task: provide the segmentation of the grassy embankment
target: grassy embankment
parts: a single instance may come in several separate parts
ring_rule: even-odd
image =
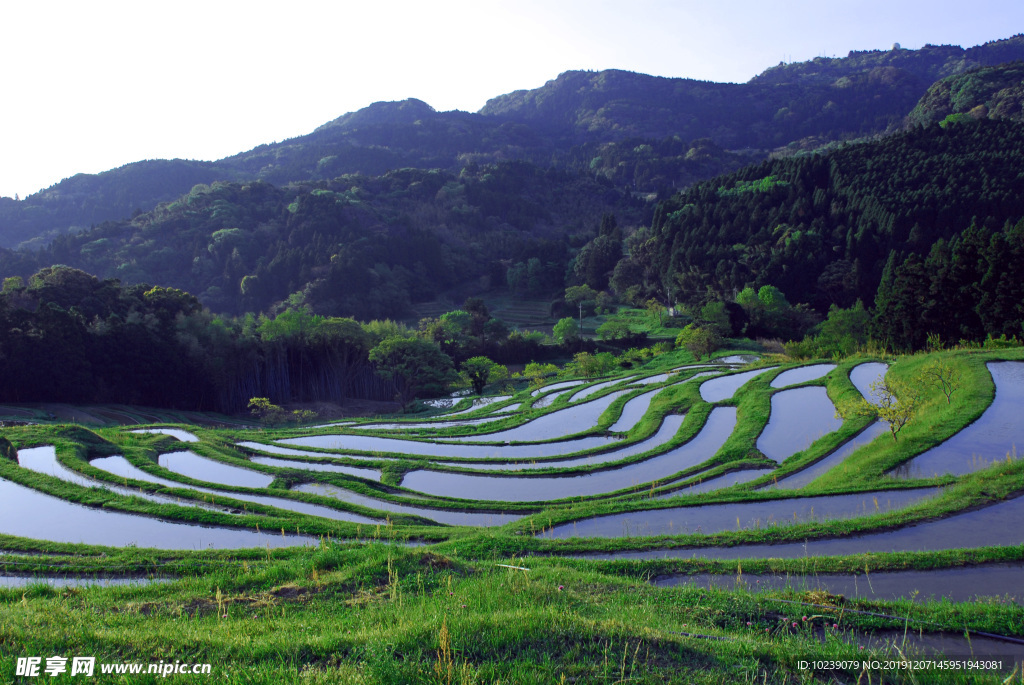
[[[0,664],[4,679],[12,678],[14,655],[92,655],[102,662],[212,662],[216,682],[562,683],[566,682],[795,683],[867,680],[862,668],[800,670],[800,660],[860,660],[866,655],[895,658],[913,653],[908,644],[884,651],[862,650],[865,632],[935,630],[1021,634],[1024,610],[1014,605],[933,603],[920,605],[848,600],[818,592],[787,591],[761,594],[693,588],[652,588],[642,581],[606,574],[582,563],[550,559],[502,560],[523,570],[383,545],[354,548],[328,546],[270,563],[255,561],[210,567],[204,574],[172,583],[133,588],[0,590]],[[1004,682],[1002,676],[918,671],[889,673],[886,682],[929,683]],[[209,682],[209,677],[175,676],[179,682]],[[820,609],[786,603],[779,599],[829,605]],[[888,619],[851,612],[863,609],[896,617]],[[869,670],[873,682],[879,682],[879,670]]]

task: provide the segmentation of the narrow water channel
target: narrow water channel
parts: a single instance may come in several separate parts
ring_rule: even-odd
[[[172,522],[151,517],[94,508],[63,500],[0,478],[0,533],[55,542],[124,547],[133,545],[143,548],[166,549],[214,549],[282,547],[317,544],[317,540],[308,536],[272,535],[241,529]]]
[[[376,524],[380,521],[354,513],[296,500],[246,493],[241,493],[188,485],[175,481],[152,475],[128,462],[122,455],[91,460],[92,465],[122,477],[163,485],[168,487],[185,489],[229,498],[244,502],[250,502],[294,512],[333,520],[364,524]]]
[[[935,487],[909,490],[895,490],[839,495],[829,495],[798,498],[699,505],[629,512],[596,517],[557,525],[544,535],[553,538],[580,537],[619,537],[694,534],[711,534],[727,531],[770,528],[804,522],[849,519],[908,507],[938,495],[941,489]]]
[[[700,432],[689,442],[668,452],[615,469],[601,471],[579,476],[498,476],[443,472],[422,469],[408,472],[401,483],[404,488],[427,494],[465,499],[467,495],[480,500],[515,502],[546,501],[603,494],[633,487],[645,487],[652,482],[666,478],[706,461],[717,452],[735,427],[737,409],[730,407],[714,409]],[[680,418],[669,416],[666,421]]]
[[[848,555],[875,552],[928,551],[995,546],[1024,545],[1024,495],[938,520],[914,524],[894,530],[840,538],[813,539],[802,542],[744,545],[729,547],[701,547],[639,551],[626,551],[609,554],[580,555],[599,559],[692,558],[738,559],[749,558],[792,558]]]
[[[981,598],[992,598],[1019,605],[1024,604],[1024,564],[994,564],[992,565],[918,571],[879,572],[871,571],[854,574],[830,574],[718,575],[708,574],[663,576],[652,581],[659,586],[691,585],[729,589],[745,589],[752,592],[787,589],[803,592],[821,590],[851,598],[886,600],[909,598],[917,602],[948,600],[959,602],[971,601]]]

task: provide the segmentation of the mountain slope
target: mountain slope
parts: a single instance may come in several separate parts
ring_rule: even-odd
[[[576,143],[586,140],[613,140],[630,136],[659,137],[669,131],[685,139],[708,137],[723,147],[775,148],[807,137],[834,141],[882,131],[899,123],[933,81],[975,67],[1024,58],[1024,34],[964,50],[957,46],[926,46],[919,50],[902,50],[851,52],[846,58],[824,58],[773,67],[745,84],[727,84],[658,77],[613,70],[598,72],[566,72],[538,89],[518,91],[489,100],[480,113],[511,121],[529,123],[550,134]]]
[[[279,187],[262,182],[201,184],[179,198],[126,221],[108,222],[78,234],[60,236],[41,252],[0,251],[0,274],[25,278],[46,265],[63,264],[127,284],[147,283],[194,292],[205,305],[217,312],[265,311],[279,301],[308,305],[314,312],[366,319],[401,316],[412,302],[429,300],[470,281],[474,290],[505,284],[508,268],[536,259],[532,274],[542,291],[560,290],[570,256],[569,242],[581,244],[595,231],[603,213],[614,213],[627,225],[644,221],[643,205],[600,179],[515,162],[471,166],[459,173],[406,169],[378,176],[346,175],[333,180]]]
[[[942,121],[951,116],[969,116],[975,118],[1007,118],[1019,121],[1024,119],[1024,62],[1016,61],[1002,65],[974,69],[962,74],[945,78],[933,84],[907,117],[907,125],[920,125]]]
[[[850,306],[857,299],[873,303],[888,260],[927,255],[938,242],[950,242],[973,225],[996,233],[1024,218],[1024,124],[1003,120],[974,120],[950,125],[919,127],[874,142],[845,146],[832,152],[767,162],[697,185],[657,206],[651,226],[631,239],[630,254],[618,264],[611,284],[619,293],[635,286],[666,301],[702,301],[711,292],[726,300],[745,287],[776,286],[792,301],[810,303],[822,313],[831,305]],[[1017,265],[1016,281],[1024,280],[1024,266]]]

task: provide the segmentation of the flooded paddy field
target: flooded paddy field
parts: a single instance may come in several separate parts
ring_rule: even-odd
[[[599,471],[585,475],[561,477],[553,476],[503,476],[460,474],[423,470],[409,472],[403,480],[403,488],[438,496],[453,497],[473,493],[475,499],[483,500],[528,502],[596,495],[646,484],[674,474],[686,468],[699,464],[717,451],[735,426],[735,410],[731,408],[715,409],[700,433],[688,443],[662,454],[612,470]],[[669,430],[680,425],[683,417],[667,417],[665,424]]]
[[[775,462],[781,462],[791,455],[808,447],[817,439],[840,428],[843,421],[836,417],[836,408],[827,395],[825,387],[810,386],[788,390],[783,390],[772,395],[770,420],[756,442],[759,450]]]
[[[993,353],[979,361],[965,354],[963,397],[983,395],[966,384],[995,383],[990,406],[971,405],[976,420],[963,428],[965,407],[922,384],[928,422],[911,420],[894,442],[885,421],[859,418],[852,425],[836,417],[837,410],[880,378],[905,378],[920,362],[865,357],[798,364],[775,356],[741,370],[722,363],[683,366],[667,362],[592,380],[557,379],[545,386],[481,398],[446,398],[438,409],[411,419],[401,415],[311,425],[202,428],[160,421],[105,429],[77,428],[44,447],[30,427],[15,436],[17,459],[0,462],[0,529],[5,549],[70,555],[84,543],[130,554],[133,546],[189,556],[208,550],[247,551],[246,564],[326,541],[393,540],[402,544],[432,545],[430,563],[491,565],[534,554],[628,561],[681,573],[655,580],[656,585],[841,594],[850,600],[987,602],[995,606],[1023,607],[1024,570],[1016,547],[1024,544],[1024,469],[1004,455],[1023,439],[1015,409],[1024,406],[1024,361],[999,361]],[[902,571],[719,575],[686,573],[696,560],[780,559],[780,568],[793,570],[804,560],[850,565],[849,554],[913,552],[931,556]],[[6,566],[0,588],[161,582],[119,576],[112,565],[105,573],[23,573]],[[938,633],[914,646],[921,649],[962,649]],[[992,555],[974,566],[948,560],[963,549]],[[886,634],[851,635],[869,645]]]
[[[593,554],[591,558],[618,559],[706,558],[713,559],[777,558],[784,559],[836,556],[878,552],[933,551],[965,548],[1024,545],[1024,496],[1018,496],[982,508],[956,514],[942,519],[911,524],[893,530],[843,537],[816,539],[788,543],[739,545],[727,547],[691,547],[687,548],[618,552],[610,554]]]
[[[685,585],[754,591],[789,589],[798,592],[819,591],[851,598],[893,600],[907,597],[919,602],[948,600],[958,602],[987,598],[1020,605],[1024,604],[1024,564],[994,564],[990,565],[923,571],[862,571],[852,574],[753,574],[723,575],[707,574],[662,576],[651,581],[661,587]]]
[[[912,489],[748,502],[738,502],[652,510],[611,515],[576,521],[556,526],[544,534],[550,538],[572,537],[619,537],[691,533],[712,534],[724,531],[775,527],[810,521],[824,521],[859,517],[907,507],[940,494],[937,488]]]
[[[227,549],[246,547],[278,547],[315,544],[316,540],[305,536],[291,535],[270,535],[242,529],[187,524],[85,506],[54,497],[10,481],[0,479],[0,533],[45,541],[121,547],[133,545],[143,548],[186,550]],[[33,512],[27,517],[23,512]]]
[[[946,441],[901,465],[891,473],[900,478],[921,478],[946,474],[961,475],[985,468],[998,461],[1017,455],[1019,448],[1024,454],[1024,362],[997,362],[987,364],[996,388],[995,398],[980,418]]]

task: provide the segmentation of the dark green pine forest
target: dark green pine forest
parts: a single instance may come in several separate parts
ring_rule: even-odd
[[[543,303],[562,317],[585,292],[589,309],[673,306],[680,321],[717,329],[724,336],[779,339],[797,356],[829,356],[869,342],[894,350],[1024,336],[1024,35],[963,50],[953,45],[865,52],[773,67],[744,84],[719,84],[620,72],[567,72],[540,88],[495,97],[479,112],[438,112],[419,100],[376,104],[338,118],[305,136],[212,162],[150,159],[96,175],[77,175],[25,199],[0,198],[0,401],[120,402],[239,412],[256,395],[279,402],[403,397],[441,392],[471,358],[522,364],[594,347],[594,341],[562,340],[560,346],[495,318],[478,297],[491,294]],[[446,313],[404,326],[418,305],[432,301],[463,302]],[[414,387],[406,370],[418,364],[432,380]]]

